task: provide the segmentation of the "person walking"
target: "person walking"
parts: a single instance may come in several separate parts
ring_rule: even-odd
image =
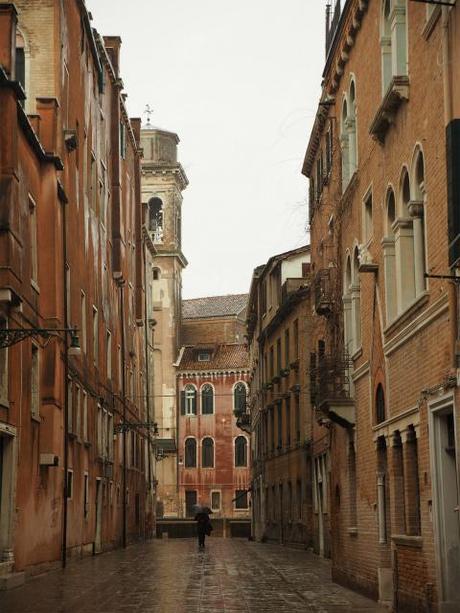
[[[200,549],[205,549],[205,539],[206,535],[210,535],[212,530],[212,526],[210,521],[209,514],[205,511],[208,509],[203,509],[196,513],[195,520],[197,524],[198,544]]]

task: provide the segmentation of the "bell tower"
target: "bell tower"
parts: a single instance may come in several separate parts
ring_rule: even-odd
[[[151,416],[158,425],[155,447],[156,464],[155,475],[157,482],[157,516],[178,517],[179,511],[177,472],[177,433],[176,364],[179,349],[181,317],[182,271],[188,263],[182,252],[182,193],[188,184],[184,170],[177,160],[177,148],[180,140],[177,134],[152,126],[149,120],[141,132],[141,144],[143,152],[141,188],[144,217],[143,231],[146,261],[146,300],[148,317],[150,325],[148,392]]]

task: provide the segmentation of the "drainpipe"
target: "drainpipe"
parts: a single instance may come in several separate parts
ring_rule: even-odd
[[[62,567],[65,568],[67,561],[67,534],[68,512],[68,486],[67,482],[68,476],[68,413],[69,409],[68,404],[68,372],[69,374],[68,342],[67,333],[64,331],[64,391],[63,438],[64,470],[63,499],[62,543]],[[67,314],[68,314],[68,307],[67,268],[67,235],[66,228],[67,224],[66,207],[66,203],[62,202],[62,230],[63,252],[63,297],[64,319],[64,328],[68,329],[69,325]]]
[[[149,356],[149,339],[148,306],[147,291],[148,285],[145,279],[144,308],[144,328],[145,360],[146,386],[146,411],[147,423],[150,423],[150,379]],[[151,442],[150,429],[147,429],[148,434],[147,438],[148,456],[147,471],[148,469],[148,495],[150,496],[152,489],[151,452]],[[146,248],[145,241],[143,241],[143,261],[145,274],[147,275],[147,267]],[[152,510],[152,516],[153,514],[153,508]]]
[[[120,279],[119,283],[120,299],[121,340],[122,364],[122,393],[123,415],[123,424],[126,424],[126,382],[125,345],[125,328],[124,305],[124,294],[123,290],[124,284],[124,280]],[[127,495],[126,491],[127,481],[127,432],[125,426],[122,433],[123,438],[122,461],[123,506],[122,517],[122,545],[124,549],[127,545]]]
[[[449,39],[449,24],[450,8],[443,5],[442,10],[442,75],[444,95],[444,120],[446,129],[452,119],[452,90],[450,66]],[[451,334],[450,333],[451,341],[452,366],[456,371],[458,367],[458,360],[457,356],[460,343],[458,333],[459,306],[458,293],[458,283],[454,281],[448,283],[449,310],[451,314],[450,320]]]

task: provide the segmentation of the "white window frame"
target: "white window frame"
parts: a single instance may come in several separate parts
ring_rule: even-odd
[[[221,490],[218,490],[214,489],[210,491],[210,498],[211,510],[214,512],[220,512],[222,509],[222,494]],[[213,494],[218,494],[219,496],[219,506],[214,508],[213,504]]]

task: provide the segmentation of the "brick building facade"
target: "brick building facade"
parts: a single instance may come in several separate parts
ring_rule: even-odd
[[[459,190],[458,184],[460,99],[458,94],[460,9],[402,0],[348,0],[343,6],[337,1],[328,14],[327,53],[320,101],[302,172],[310,179],[309,205],[315,314],[312,326],[314,352],[311,363],[312,399],[319,423],[328,430],[328,458],[321,485],[330,505],[330,532],[333,578],[403,610],[455,611],[460,607],[458,574],[460,566],[458,431],[458,286],[451,281],[457,257]],[[314,476],[314,491],[319,491],[318,475]]]
[[[247,295],[235,295],[183,301],[182,337],[187,340],[181,351],[177,368],[177,389],[180,412],[178,416],[178,477],[181,517],[193,517],[193,504],[207,505],[213,510],[213,518],[232,519],[247,519],[250,514],[250,437],[237,426],[237,417],[246,411],[248,371],[248,353],[243,341]]]
[[[313,422],[309,394],[308,362],[310,351],[310,247],[304,247],[270,258],[266,265],[254,270],[248,302],[247,333],[251,366],[250,389],[250,404],[252,438],[253,533],[256,539],[311,546],[314,542],[312,519],[312,434]]]
[[[0,350],[0,580],[2,588],[24,579],[21,572],[36,573],[69,556],[98,552],[152,533],[154,518],[152,441],[145,428],[133,425],[149,421],[145,403],[145,310],[142,226],[144,222],[140,194],[140,121],[128,119],[119,71],[120,38],[103,38],[93,30],[83,0],[17,1],[16,5],[0,4],[0,287],[1,339],[5,340],[5,331],[37,329],[77,329],[81,351],[75,351],[75,336],[63,331],[47,336],[35,334]]]

